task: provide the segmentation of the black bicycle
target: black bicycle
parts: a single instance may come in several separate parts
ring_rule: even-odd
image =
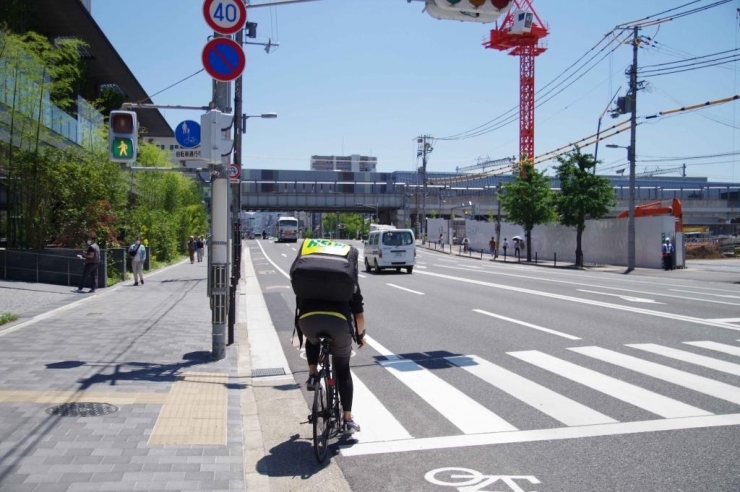
[[[342,423],[339,402],[339,396],[334,373],[330,358],[330,351],[331,337],[320,337],[320,348],[318,380],[314,393],[314,399],[311,414],[308,418],[313,427],[313,447],[316,458],[320,464],[325,460],[327,454],[329,440],[340,434]]]

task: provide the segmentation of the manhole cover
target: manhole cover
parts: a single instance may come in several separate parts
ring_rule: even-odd
[[[48,408],[46,411],[49,415],[65,417],[84,417],[108,415],[118,411],[118,407],[105,403],[66,403]]]
[[[285,371],[284,368],[267,368],[263,369],[252,369],[252,377],[261,377],[274,376],[285,375]]]

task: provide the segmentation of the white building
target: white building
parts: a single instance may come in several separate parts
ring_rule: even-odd
[[[325,171],[339,171],[362,172],[376,172],[377,164],[377,157],[363,156],[355,154],[348,156],[323,156],[317,155],[311,156],[310,170]]]

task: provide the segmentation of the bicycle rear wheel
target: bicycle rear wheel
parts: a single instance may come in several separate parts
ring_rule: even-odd
[[[313,436],[313,445],[315,456],[318,462],[321,463],[325,460],[328,449],[328,444],[330,429],[330,412],[327,389],[325,385],[325,378],[321,377],[314,393],[314,400],[312,410]]]

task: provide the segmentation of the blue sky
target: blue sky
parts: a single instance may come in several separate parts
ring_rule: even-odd
[[[268,55],[261,46],[245,46],[247,65],[244,75],[244,113],[278,112],[278,119],[249,119],[242,158],[245,168],[308,169],[311,155],[358,154],[378,156],[378,171],[411,171],[417,167],[415,135],[424,134],[443,137],[474,129],[519,104],[519,59],[481,46],[493,25],[437,20],[422,12],[423,3],[400,0],[325,0],[249,11],[249,20],[259,24],[257,41],[278,40],[280,47]],[[211,32],[202,16],[202,0],[129,0],[125,3],[93,0],[91,13],[134,74],[150,95],[202,69],[201,52]],[[691,159],[687,157],[740,152],[739,102],[647,121],[637,128],[637,171],[677,167],[686,162],[688,176],[706,176],[713,180],[740,182],[740,156]],[[545,40],[548,50],[536,59],[536,89],[544,86],[594,46],[615,26],[683,4],[689,0],[557,1],[535,0],[534,7],[551,32]],[[624,74],[631,61],[631,46],[623,45],[565,90],[536,110],[535,155],[539,155],[595,133],[599,117],[620,85],[622,96],[629,82]],[[676,61],[678,56],[697,56],[738,48],[740,40],[737,12],[740,2],[734,1],[698,14],[644,29],[641,34],[655,38],[661,47],[640,49],[639,66]],[[638,117],[739,94],[738,62],[727,65],[649,78],[649,89],[638,93]],[[502,128],[477,138],[436,142],[428,164],[429,171],[454,171],[456,167],[474,164],[478,158],[512,156],[518,152],[518,120]],[[207,105],[211,98],[211,78],[204,72],[152,98],[156,104]],[[612,174],[626,162],[626,150],[604,148],[604,143],[629,144],[628,131],[600,144],[598,155],[605,173]],[[172,127],[186,119],[200,120],[198,111],[162,110]],[[602,128],[618,122],[606,116]],[[713,3],[705,0],[691,7]],[[554,160],[540,166],[552,167]]]

